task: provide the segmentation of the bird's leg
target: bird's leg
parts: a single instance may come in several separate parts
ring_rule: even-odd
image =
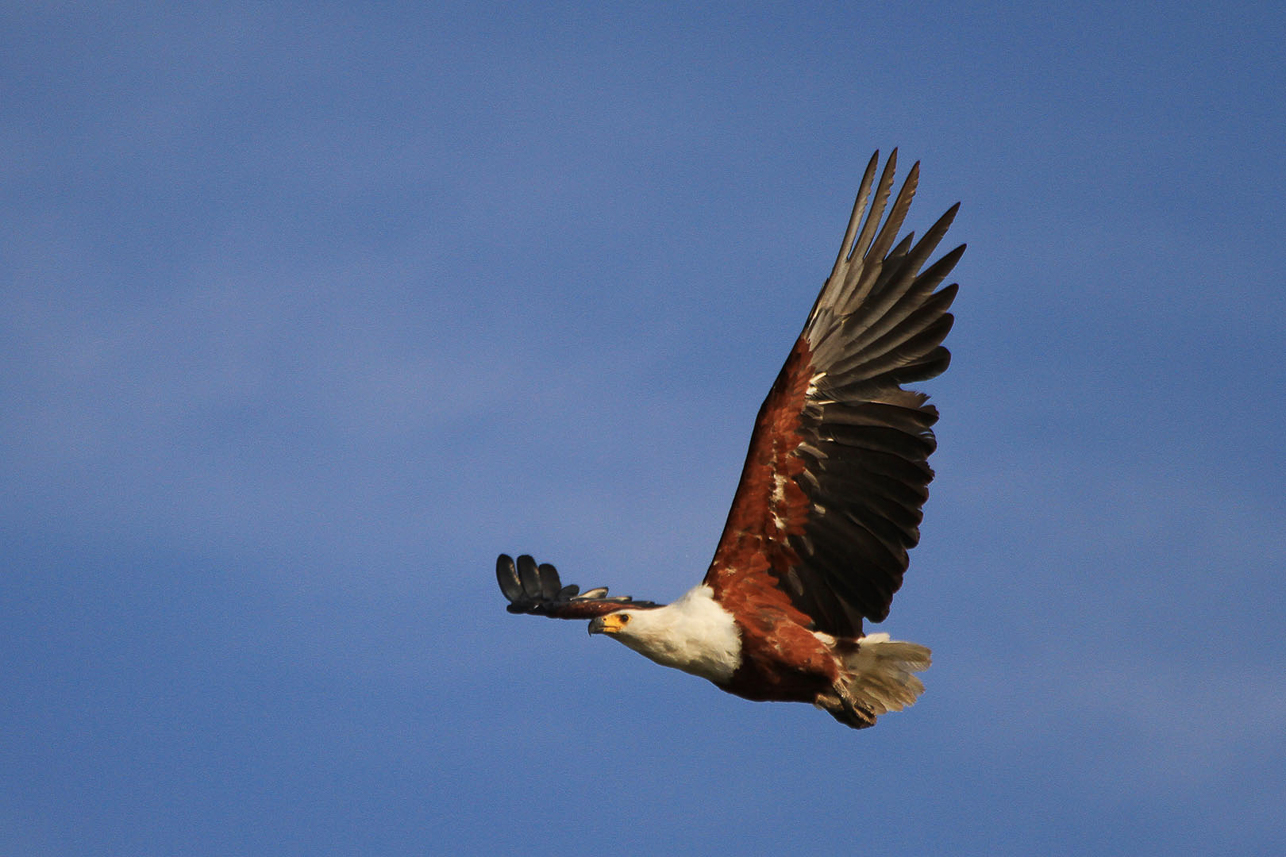
[[[836,682],[831,689],[832,693],[819,693],[813,704],[829,713],[838,721],[852,728],[859,729],[873,726],[877,719],[871,710],[854,699],[842,683]]]

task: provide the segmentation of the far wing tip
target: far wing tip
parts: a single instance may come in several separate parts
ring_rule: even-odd
[[[582,593],[576,584],[562,585],[555,566],[548,563],[538,564],[530,555],[522,554],[515,560],[507,554],[500,554],[497,560],[497,580],[502,593],[509,602],[505,610],[515,614],[541,615],[553,618],[574,619],[586,619],[623,609],[649,609],[662,606],[650,601],[635,601],[629,596],[609,596],[607,587],[597,587]]]

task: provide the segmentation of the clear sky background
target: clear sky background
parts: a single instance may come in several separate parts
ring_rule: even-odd
[[[0,852],[7,855],[656,854],[1286,854],[1286,499],[1282,492],[1286,289],[1286,14],[1275,3],[795,3],[632,4],[439,3],[7,4],[0,25]],[[920,232],[955,200],[964,205],[945,247],[967,240],[949,373],[924,385],[943,413],[923,539],[884,630],[935,649],[921,703],[859,734],[807,706],[746,703],[569,624],[506,615],[492,572],[496,553],[533,552],[573,581],[658,600],[673,599],[703,576],[732,495],[754,415],[828,271],[869,154],[895,146],[924,172],[908,225]]]

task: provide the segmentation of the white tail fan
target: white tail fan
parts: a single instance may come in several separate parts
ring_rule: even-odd
[[[927,647],[911,642],[890,640],[887,633],[868,635],[859,639],[855,650],[842,654],[842,671],[833,693],[819,696],[815,703],[842,722],[855,728],[863,728],[874,725],[876,717],[890,711],[899,711],[913,704],[924,689],[924,685],[914,673],[927,669],[931,663],[931,652]]]
[[[898,711],[913,704],[924,689],[924,685],[914,673],[926,670],[931,665],[931,652],[927,647],[911,642],[890,640],[887,633],[869,635],[859,639],[857,652],[845,658],[845,668],[849,675],[848,690],[851,696],[877,716],[890,711]]]

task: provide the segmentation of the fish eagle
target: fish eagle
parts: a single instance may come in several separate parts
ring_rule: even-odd
[[[852,729],[872,726],[879,715],[911,705],[924,688],[916,674],[931,665],[928,647],[863,632],[863,620],[883,622],[908,566],[908,550],[916,545],[932,472],[926,461],[937,445],[932,428],[939,415],[923,393],[905,389],[902,384],[934,378],[946,370],[951,355],[942,344],[954,320],[949,311],[958,285],[938,288],[965,251],[962,244],[922,269],[946,233],[960,204],[953,206],[915,243],[913,233],[898,237],[918,183],[919,164],[914,164],[895,197],[892,193],[897,153],[893,150],[876,182],[879,152],[869,161],[832,271],[757,416],[742,474],[715,555],[701,583],[667,606],[562,584],[555,568],[526,556],[499,556],[496,576],[510,612],[589,621],[589,633],[610,636],[654,661],[707,679],[725,691],[754,701],[809,701]]]

